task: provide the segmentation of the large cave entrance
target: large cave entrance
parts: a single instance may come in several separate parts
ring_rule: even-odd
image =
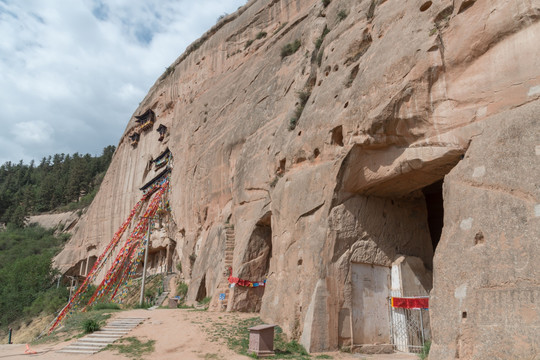
[[[350,291],[344,294],[345,302],[349,302],[350,309],[340,309],[340,324],[338,337],[340,345],[352,344],[353,348],[365,347],[375,344],[392,344],[398,351],[415,352],[420,350],[424,341],[431,339],[428,310],[415,309],[401,308],[387,299],[396,299],[415,298],[425,300],[429,298],[433,281],[433,259],[443,231],[444,221],[443,183],[445,177],[459,162],[463,153],[462,149],[438,147],[397,147],[366,149],[356,145],[351,150],[341,169],[340,190],[336,195],[335,216],[331,233],[336,237],[333,258],[337,260],[350,252]],[[377,319],[388,313],[390,321],[371,320],[366,323],[365,318]],[[357,233],[353,238],[350,229],[356,229]]]

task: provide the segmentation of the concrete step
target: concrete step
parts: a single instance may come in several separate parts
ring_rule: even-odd
[[[106,338],[101,338],[97,337],[87,338],[85,337],[80,339],[77,342],[82,344],[83,343],[87,344],[85,343],[99,344],[104,343],[106,344],[111,343],[119,339],[119,337],[115,337],[111,338],[112,337]]]
[[[108,333],[113,332],[117,332],[126,333],[130,332],[133,328],[104,328],[106,329],[101,329]]]
[[[86,350],[68,349],[63,349],[56,352],[59,353],[63,353],[80,354],[93,354],[99,351],[100,350]]]
[[[77,342],[77,345],[84,346],[105,347],[112,342]]]
[[[112,330],[110,331],[100,331],[97,333],[101,334],[112,335],[110,336],[119,335],[125,335],[129,333],[129,331],[116,331]]]
[[[112,321],[111,320],[111,324],[118,323],[138,323],[143,321],[147,319],[143,318],[137,318],[131,319],[126,318],[122,319],[116,319]]]
[[[136,326],[140,324],[140,322],[134,322],[130,323],[126,322],[125,323],[121,323],[107,324],[107,326],[111,326],[111,327],[115,326],[119,327],[126,326]]]
[[[89,337],[94,338],[117,338],[117,339],[121,337],[126,334],[91,334],[93,335],[89,335]]]
[[[107,344],[96,346],[79,345],[76,343],[71,345],[70,345],[63,349],[64,350],[94,350],[98,351],[107,346]]]
[[[107,324],[106,327],[109,328],[113,328],[117,329],[124,328],[130,328],[130,329],[137,326],[140,323],[134,323],[132,324]]]
[[[96,332],[79,339],[75,342],[58,351],[60,353],[85,354],[93,354],[119,339],[130,332],[134,328],[147,319],[145,318],[120,318],[112,321],[99,331]]]

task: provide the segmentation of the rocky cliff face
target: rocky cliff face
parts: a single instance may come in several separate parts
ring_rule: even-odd
[[[341,345],[392,342],[385,329],[363,329],[359,319],[371,316],[376,324],[388,310],[385,300],[361,311],[377,294],[418,295],[431,291],[432,359],[476,358],[529,358],[540,351],[536,329],[540,324],[540,273],[533,259],[540,254],[539,160],[540,66],[540,2],[535,0],[333,1],[326,7],[318,0],[254,0],[220,22],[184,53],[154,85],[134,115],[153,109],[156,119],[153,130],[141,133],[136,147],[129,144],[136,118],[130,120],[97,197],[81,220],[78,232],[55,261],[62,271],[76,273],[104,248],[141,195],[140,187],[156,176],[150,161],[169,148],[173,157],[170,200],[171,211],[161,229],[153,252],[168,246],[168,262],[180,262],[189,286],[188,299],[193,301],[209,294],[213,308],[219,308],[218,293],[226,291],[228,310],[259,311],[263,320],[281,325],[287,334],[298,338],[308,350],[334,349]],[[416,271],[415,288],[402,279],[396,282],[394,268],[405,255]],[[266,288],[225,287],[228,264],[234,277],[256,281],[267,279]],[[366,275],[358,281],[355,271],[383,274],[392,266],[391,281],[371,287],[380,275]],[[159,141],[158,124],[168,127],[163,140]]]

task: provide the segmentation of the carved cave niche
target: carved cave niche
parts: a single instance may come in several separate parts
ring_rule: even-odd
[[[255,282],[262,282],[268,275],[271,257],[272,257],[272,241],[271,212],[268,212],[257,222],[250,237],[246,251],[244,255],[243,265],[239,269],[238,276],[240,279],[249,280]],[[232,310],[247,312],[260,312],[265,287],[248,287],[236,286],[234,292],[235,299]]]

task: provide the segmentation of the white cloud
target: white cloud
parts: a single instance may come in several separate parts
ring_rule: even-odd
[[[234,12],[245,0],[204,0],[196,1],[174,0],[77,0],[0,0],[0,103],[3,109],[0,115],[0,162],[36,159],[56,153],[86,153],[99,154],[103,147],[110,144],[116,145],[131,115],[150,87],[162,73],[184,50],[187,46],[212,26],[220,14]]]
[[[26,121],[24,122],[20,122],[15,124],[12,131],[12,135],[16,141],[20,144],[24,146],[30,146],[41,145],[46,144],[52,141],[52,136],[54,132],[53,128],[48,124],[42,121]]]

